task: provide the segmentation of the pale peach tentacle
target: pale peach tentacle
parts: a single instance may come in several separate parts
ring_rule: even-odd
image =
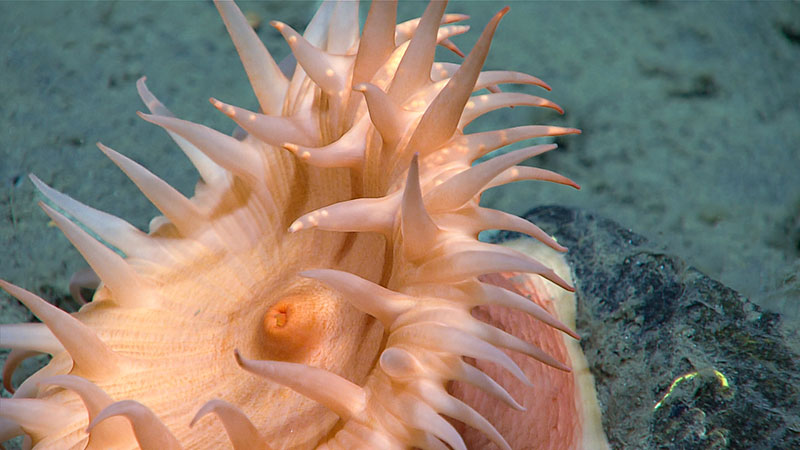
[[[81,372],[97,378],[108,378],[119,374],[128,360],[110,349],[96,334],[93,330],[74,317],[52,305],[34,294],[0,279],[0,287],[23,303],[43,322],[63,346]]]
[[[206,219],[200,210],[187,198],[166,182],[135,162],[101,143],[97,143],[98,148],[132,180],[140,190],[178,229],[182,233],[187,236],[194,234],[196,229],[204,223]]]
[[[397,9],[397,0],[372,2],[370,9],[366,20],[354,66],[352,84],[356,86],[361,83],[369,81],[381,65],[388,59],[395,47],[395,28]]]
[[[41,399],[25,398],[0,398],[0,419],[5,419],[17,424],[27,433],[31,434],[38,438],[58,431],[67,425],[73,410],[56,402]]]
[[[106,408],[114,402],[110,396],[95,384],[81,377],[70,375],[59,375],[43,378],[39,381],[39,385],[52,385],[68,389],[78,394],[85,405],[88,416],[90,422]],[[129,424],[121,419],[108,419],[94,426],[90,433],[87,449],[98,449],[96,450],[129,446],[134,438]]]
[[[238,175],[247,177],[253,180],[260,179],[261,173],[255,169],[264,167],[256,152],[234,138],[204,126],[176,118],[138,113],[140,117],[147,121],[173,132],[184,138],[199,149],[220,166]]]
[[[556,144],[549,144],[523,148],[491,159],[468,169],[450,178],[427,193],[425,197],[426,207],[433,211],[453,210],[459,208],[481,192],[486,185],[506,169],[534,156],[556,148]]]
[[[484,187],[484,190],[518,181],[533,180],[546,181],[554,183],[561,184],[572,187],[576,189],[580,189],[579,185],[571,179],[552,171],[535,167],[521,166],[515,166],[507,169],[500,173]]]
[[[136,439],[143,450],[182,450],[183,448],[176,438],[157,416],[150,409],[138,402],[131,400],[122,400],[108,406],[99,413],[90,423],[87,428],[87,432],[91,433],[94,428],[107,419],[118,416],[122,416],[129,420],[133,428]]]
[[[30,350],[22,348],[13,348],[7,356],[2,369],[3,386],[9,393],[14,394],[16,390],[12,382],[12,378],[14,373],[20,364],[26,359],[40,354],[41,352],[34,350]],[[10,346],[6,347],[7,343],[3,339],[2,346],[10,349]],[[0,433],[0,442],[3,442],[2,433]],[[9,332],[4,330],[0,335]]]
[[[544,98],[527,94],[510,92],[506,93],[487,94],[473,97],[466,105],[457,126],[460,131],[474,120],[479,117],[487,113],[504,107],[515,106],[528,106],[549,108],[563,114],[563,109],[555,103]]]
[[[412,151],[429,153],[438,148],[448,140],[454,133],[458,124],[456,117],[464,108],[476,82],[488,52],[493,35],[501,18],[509,9],[505,8],[494,16],[484,30],[478,41],[459,69],[433,101],[423,115],[407,146]],[[427,78],[430,71],[427,67],[424,73]],[[427,145],[422,145],[423,140]]]
[[[0,324],[0,343],[2,347],[17,350],[29,350],[41,353],[55,354],[64,350],[63,346],[48,327],[42,323],[14,323],[10,324]]]
[[[366,406],[366,394],[362,388],[330,372],[300,364],[275,361],[261,361],[249,360],[241,357],[238,351],[235,351],[236,361],[241,367],[250,372],[289,387],[325,405],[344,419],[360,416]]]
[[[344,91],[351,76],[352,66],[354,62],[354,55],[334,55],[315,47],[288,25],[278,21],[272,21],[271,25],[279,31],[286,40],[298,62],[305,72],[322,90],[331,95],[335,95]]]
[[[288,81],[268,51],[247,21],[244,15],[232,1],[216,0],[214,2],[222,18],[236,48],[262,110],[267,114],[280,114],[283,107],[284,97],[288,87]]]
[[[388,94],[395,101],[402,102],[418,89],[431,82],[429,77],[430,69],[433,63],[435,47],[438,31],[438,27],[443,15],[447,1],[435,1],[429,3],[409,44],[397,69]]]
[[[219,399],[214,399],[205,403],[193,418],[189,426],[192,427],[204,416],[210,413],[216,414],[221,422],[223,423],[234,450],[244,450],[253,449],[270,450],[271,448],[260,434],[255,426],[247,417],[241,409],[234,405]]]
[[[463,135],[456,135],[447,146],[468,155],[468,159],[472,161],[481,157],[492,151],[507,145],[524,140],[540,137],[552,137],[573,134],[579,134],[580,130],[569,128],[551,126],[533,125],[523,126]]]
[[[172,131],[166,130],[168,134],[190,160],[197,170],[203,181],[209,184],[217,186],[222,186],[228,181],[229,173],[224,169],[215,163],[197,148],[185,139]],[[151,114],[169,117],[175,117],[174,114],[159,101],[146,86],[146,77],[141,77],[136,84],[138,93],[143,102],[148,108]]]
[[[115,295],[114,301],[125,307],[145,307],[153,305],[153,298],[146,285],[145,281],[138,275],[133,267],[123,258],[88,234],[64,216],[41,202],[40,206],[83,257],[107,287],[113,291]]]
[[[404,255],[411,260],[417,260],[426,255],[437,242],[439,235],[439,230],[429,215],[424,204],[419,178],[418,155],[415,154],[411,162],[406,181],[406,185],[403,193],[401,207],[401,227],[403,238],[403,247]]]

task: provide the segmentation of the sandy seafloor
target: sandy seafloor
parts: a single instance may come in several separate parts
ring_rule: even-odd
[[[536,75],[552,85],[552,93],[528,86],[520,89],[554,100],[567,111],[562,117],[550,110],[523,107],[497,111],[469,126],[467,132],[493,127],[536,123],[580,127],[584,134],[557,140],[563,148],[532,161],[536,165],[561,172],[581,184],[582,190],[527,181],[485,193],[483,203],[521,214],[537,205],[554,203],[589,208],[630,228],[764,307],[785,315],[787,332],[796,333],[800,319],[800,3],[794,2],[509,2],[512,11],[502,21],[485,68],[512,69]],[[135,80],[146,74],[149,88],[179,116],[230,132],[235,126],[207,102],[209,96],[254,110],[256,104],[229,38],[211,2],[0,2],[0,277],[35,291],[63,297],[70,275],[85,264],[35,203],[39,199],[26,175],[33,172],[50,185],[94,207],[119,215],[144,230],[156,210],[94,145],[99,140],[143,164],[189,195],[197,175],[164,131],[137,118],[134,112],[144,109],[136,93]],[[266,19],[258,32],[279,61],[289,49],[267,21],[276,17],[301,30],[315,7],[315,3],[242,3],[242,8]],[[467,52],[488,18],[506,2],[452,2],[447,11],[470,13],[473,32],[453,40]],[[411,1],[400,8],[403,20],[421,12],[425,5]],[[0,318],[3,323],[20,319],[11,316]]]

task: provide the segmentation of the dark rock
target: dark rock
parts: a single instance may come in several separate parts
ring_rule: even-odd
[[[573,270],[578,297],[577,330],[582,337],[581,343],[595,378],[606,431],[612,447],[644,449],[800,449],[800,364],[796,344],[780,330],[780,316],[762,310],[734,291],[704,275],[678,258],[657,250],[642,237],[592,213],[562,207],[548,206],[533,209],[525,217],[555,236],[570,251],[565,255]],[[499,233],[500,241],[517,236],[513,233]]]

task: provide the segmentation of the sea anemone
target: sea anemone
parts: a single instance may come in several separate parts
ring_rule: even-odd
[[[211,98],[211,103],[241,127],[233,136],[176,117],[138,80],[137,90],[150,112],[140,117],[165,129],[198,170],[200,179],[190,199],[134,161],[99,143],[100,150],[122,169],[164,216],[154,217],[146,234],[121,219],[82,204],[31,176],[33,183],[54,206],[40,205],[87,261],[100,282],[91,301],[70,315],[30,292],[2,280],[0,286],[27,306],[43,323],[1,325],[3,347],[12,349],[3,371],[5,388],[13,392],[10,376],[21,361],[40,352],[52,355],[51,362],[17,387],[12,399],[0,399],[0,442],[19,435],[36,448],[309,448],[466,448],[466,443],[487,439],[502,449],[511,447],[492,422],[507,433],[571,448],[580,444],[581,419],[575,419],[574,385],[560,333],[578,336],[553,315],[551,285],[573,291],[566,278],[523,252],[477,240],[482,230],[503,229],[526,233],[558,252],[566,250],[536,226],[513,215],[478,206],[483,190],[519,180],[544,180],[578,187],[571,180],[550,171],[516,164],[557,147],[551,143],[525,147],[474,165],[475,161],[501,147],[531,138],[579,133],[578,129],[532,125],[464,135],[464,126],[489,111],[510,106],[536,106],[562,111],[555,103],[533,95],[500,91],[499,84],[514,83],[550,88],[536,77],[512,71],[481,71],[495,30],[508,7],[493,16],[462,65],[433,62],[437,44],[459,51],[449,39],[466,31],[462,15],[444,13],[446,2],[431,1],[421,18],[396,25],[396,1],[374,1],[360,35],[356,2],[324,2],[302,35],[284,23],[271,22],[289,44],[297,66],[286,76],[233,2],[215,1],[239,54],[261,109],[255,113]],[[561,409],[540,411],[517,402],[495,379],[507,382],[510,377],[551,390],[544,404],[559,404]],[[495,404],[507,403],[507,411],[534,409],[509,421]],[[538,421],[556,437],[526,435]],[[528,430],[507,431],[511,423],[529,423]],[[544,375],[530,381],[531,365]],[[506,332],[523,330],[527,340]],[[470,429],[480,431],[482,438],[470,437]]]

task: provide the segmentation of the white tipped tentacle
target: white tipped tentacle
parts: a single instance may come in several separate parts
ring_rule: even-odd
[[[291,48],[298,63],[316,84],[329,95],[337,95],[344,92],[351,75],[352,67],[356,56],[348,55],[334,55],[315,47],[292,28],[284,23],[276,21],[269,23],[281,33]]]
[[[382,137],[387,148],[392,148],[399,142],[407,127],[414,119],[417,114],[405,111],[399,106],[382,90],[373,84],[369,83],[362,83],[355,86],[353,90],[363,93],[369,112],[369,117],[372,123]]]
[[[359,198],[333,204],[308,213],[300,217],[291,224],[289,231],[294,232],[311,228],[344,232],[361,231],[378,232],[386,235],[391,232],[400,200],[399,191],[387,196],[379,198]]]
[[[290,151],[309,164],[318,167],[337,167],[358,168],[364,162],[364,153],[366,149],[366,141],[364,137],[369,130],[370,121],[365,116],[337,140],[328,145],[321,147],[313,147],[298,145],[294,143],[284,143],[283,147]]]
[[[286,142],[290,142],[310,146],[316,142],[299,125],[300,121],[291,117],[273,116],[252,112],[242,108],[222,102],[214,98],[209,98],[210,103],[221,112],[227,116],[249,133],[260,140],[274,146],[279,146]],[[227,139],[223,138],[232,146],[236,145]],[[255,163],[255,158],[251,157],[250,162]]]

